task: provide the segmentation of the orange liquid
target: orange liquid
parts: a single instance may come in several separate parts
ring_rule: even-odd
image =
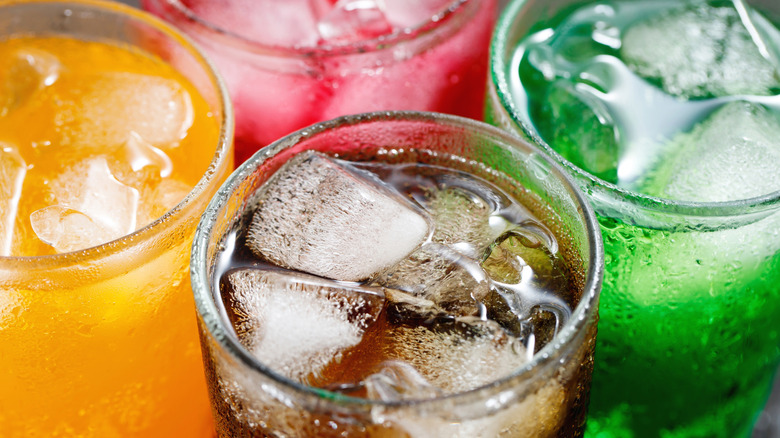
[[[179,202],[206,171],[218,145],[219,127],[203,97],[183,77],[162,61],[133,49],[97,42],[88,42],[62,37],[19,37],[0,41],[0,177],[4,179],[0,202],[2,221],[0,247],[8,256],[39,256],[71,251],[81,242],[94,247],[96,235],[113,239],[149,224]],[[188,271],[190,245],[199,212],[159,242],[152,238],[84,260],[79,253],[61,256],[63,267],[31,275],[5,272],[0,264],[0,436],[160,437],[208,437],[212,429],[200,357]],[[52,205],[90,226],[79,228],[66,222],[64,232],[52,224]],[[127,209],[116,207],[117,198],[134,200]],[[83,194],[104,191],[109,191],[91,198]]]

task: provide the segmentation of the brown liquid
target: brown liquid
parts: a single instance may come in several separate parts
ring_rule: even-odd
[[[445,203],[476,197],[476,205],[488,206],[485,217],[500,218],[508,224],[496,243],[470,246],[467,251],[487,273],[489,287],[475,299],[463,306],[476,293],[468,291],[457,295],[458,299],[440,302],[432,309],[396,299],[394,291],[400,289],[412,297],[419,291],[412,285],[394,284],[384,305],[362,334],[359,342],[340,351],[324,366],[307,373],[300,383],[355,397],[378,399],[404,400],[436,397],[471,390],[507,376],[551,341],[577,303],[582,289],[582,276],[568,258],[565,242],[556,240],[557,233],[547,228],[534,212],[544,212],[533,207],[534,203],[518,204],[520,188],[501,184],[505,191],[483,179],[438,166],[371,164],[361,163],[359,167],[370,170],[425,209],[443,202],[430,194],[445,187],[467,196],[444,199]],[[275,436],[273,423],[284,423],[299,436],[340,436],[345,432],[355,436],[407,436],[407,431],[369,423],[362,419],[335,422],[331,416],[299,411],[292,427],[289,421],[279,419],[280,412],[270,407],[265,416],[269,420],[251,423],[237,418],[236,411],[243,408],[225,404],[223,399],[215,402],[219,426],[224,436]],[[220,254],[217,273],[225,314],[235,328],[244,323],[245,309],[236,304],[228,276],[238,269],[276,269],[255,256],[245,247],[245,237],[240,230],[226,237],[226,247],[235,249]],[[565,415],[569,416],[570,430],[578,430],[584,418],[583,395],[589,385],[581,379],[553,379],[555,385],[539,398],[552,401],[547,413],[562,423]],[[461,241],[436,229],[431,240],[453,247],[464,248]],[[215,376],[214,362],[210,360],[207,373],[214,393],[225,392],[224,383]],[[368,280],[366,286],[387,286],[387,276],[379,274]],[[575,375],[590,369],[590,361],[576,361],[566,367],[581,367]],[[545,424],[537,436],[551,435],[561,425]],[[516,425],[505,428],[509,436],[525,436],[522,427]],[[593,345],[587,342],[578,353],[587,356]],[[274,369],[273,359],[258,357],[260,361]],[[238,337],[248,347],[252,342],[242,334]],[[573,404],[581,406],[570,410],[556,407]],[[509,262],[518,258],[524,262],[519,265]],[[432,213],[440,224],[442,218]],[[513,297],[523,304],[519,308]]]

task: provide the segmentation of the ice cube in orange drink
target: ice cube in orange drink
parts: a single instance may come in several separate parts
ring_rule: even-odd
[[[11,35],[0,39],[0,304],[0,434],[5,437],[40,436],[120,437],[138,436],[209,436],[211,429],[187,268],[192,234],[205,203],[230,170],[231,152],[224,145],[229,109],[214,107],[191,81],[161,59],[129,45],[56,36]],[[205,182],[180,204],[202,178]]]

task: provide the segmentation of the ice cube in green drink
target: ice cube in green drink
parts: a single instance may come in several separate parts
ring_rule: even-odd
[[[632,26],[626,30],[622,40],[621,57],[629,67],[640,76],[660,84],[665,91],[672,95],[687,98],[703,98],[743,94],[762,95],[775,94],[780,88],[780,74],[776,63],[777,57],[768,41],[780,38],[776,29],[754,10],[741,13],[730,1],[728,5],[716,6],[702,3],[670,9]]]

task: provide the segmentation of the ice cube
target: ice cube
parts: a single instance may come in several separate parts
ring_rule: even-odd
[[[745,102],[734,102],[725,105],[687,133],[678,135],[666,148],[666,152],[654,171],[640,186],[640,190],[652,195],[687,201],[712,202],[732,201],[765,195],[780,190],[780,120],[763,106]]]
[[[385,2],[385,15],[390,23],[397,28],[415,28],[433,19],[435,15],[443,13],[452,2],[451,0],[390,0]]]
[[[61,67],[59,60],[56,56],[43,50],[33,49],[23,49],[15,53],[9,67],[0,74],[0,118],[31,99],[34,94],[41,89],[52,84],[57,80]]]
[[[332,380],[362,378],[368,394],[373,393],[389,402],[401,399],[428,397],[444,393],[449,394],[471,390],[507,376],[528,360],[521,340],[510,335],[494,322],[471,317],[443,319],[424,324],[387,323],[380,317],[379,321],[366,331],[360,343],[344,352],[339,361],[331,363],[321,374]],[[398,362],[405,364],[399,367]]]
[[[516,228],[515,223],[525,221],[529,216],[528,211],[502,193],[476,178],[449,171],[425,174],[431,182],[421,183],[419,175],[409,174],[405,171],[397,171],[391,176],[403,189],[406,195],[416,200],[430,215],[434,224],[431,239],[407,258],[375,277],[374,284],[407,292],[418,298],[432,302],[435,306],[455,315],[474,315],[481,311],[483,299],[490,293],[490,282],[480,264],[497,238],[510,229]],[[553,246],[555,240],[543,226],[538,225],[548,245]],[[404,305],[405,310],[412,310],[409,305]]]
[[[17,212],[22,193],[23,185],[27,170],[26,162],[20,154],[16,146],[6,143],[0,142],[0,187],[4,187],[0,199],[0,247],[0,256],[11,256]]]
[[[494,240],[510,226],[508,220],[499,214],[499,209],[510,205],[510,201],[501,194],[491,190],[472,178],[465,178],[444,176],[438,180],[438,187],[429,189],[425,200],[421,200],[422,205],[430,214],[435,225],[431,240],[449,246],[472,259],[479,259]]]
[[[273,270],[242,269],[230,272],[223,279],[223,296],[227,294],[226,302],[230,308],[231,318],[240,340],[258,359],[286,377],[302,382],[310,374],[316,374],[332,360],[336,360],[344,350],[360,342],[365,331],[377,318],[384,304],[384,299],[381,290],[361,287],[351,287],[307,275],[281,272]]]
[[[518,225],[499,236],[492,246],[482,265],[491,278],[506,283],[515,284],[525,281],[533,281],[539,287],[547,290],[554,291],[565,289],[565,277],[563,268],[560,263],[557,240],[543,224],[529,220]]]
[[[432,301],[418,296],[395,289],[389,288],[384,289],[387,304],[388,318],[392,321],[402,321],[407,322],[411,321],[428,322],[440,317],[451,318],[452,316]]]
[[[273,46],[315,46],[319,37],[316,24],[318,14],[322,14],[329,5],[327,0],[235,0],[227,2],[216,2],[211,0],[188,1],[191,9],[199,16],[216,26],[250,40]]]
[[[131,131],[128,136],[120,153],[121,157],[120,162],[129,164],[133,172],[140,172],[146,167],[154,167],[159,177],[164,178],[170,175],[172,171],[173,165],[171,160],[166,153],[145,141],[138,133]]]
[[[138,191],[123,184],[114,178],[105,158],[99,157],[79,164],[63,173],[55,180],[51,182],[51,189],[56,199],[57,204],[32,213],[30,218],[34,230],[40,239],[61,252],[67,252],[106,242],[123,236],[135,230],[139,196]],[[85,243],[88,246],[77,246]]]
[[[186,183],[172,178],[166,178],[161,180],[158,184],[151,186],[140,192],[139,202],[139,206],[137,214],[137,228],[145,226],[161,217],[184,199],[192,189],[192,185]]]
[[[329,12],[318,21],[317,28],[323,40],[327,42],[356,42],[376,38],[383,35],[392,33],[393,28],[385,16],[385,0],[339,0]]]
[[[142,140],[160,148],[174,147],[183,139],[193,122],[194,112],[190,95],[176,80],[154,76],[122,72],[97,75],[91,80],[78,85],[84,88],[73,93],[81,96],[81,100],[70,102],[73,112],[81,114],[77,120],[64,126],[65,133],[71,142],[95,148],[114,147],[125,144],[132,135],[139,136]]]
[[[396,402],[408,399],[422,399],[435,398],[444,394],[441,390],[433,386],[412,366],[402,361],[393,360],[382,363],[381,368],[378,372],[365,378],[364,382],[368,399],[381,400],[387,402]]]
[[[392,425],[394,429],[399,428],[409,437],[442,438],[484,438],[503,437],[534,438],[553,435],[555,430],[565,419],[568,412],[566,408],[567,395],[571,392],[562,385],[561,379],[552,378],[545,381],[534,391],[523,396],[522,400],[517,401],[506,391],[497,392],[491,397],[479,402],[491,407],[493,411],[488,415],[475,418],[475,409],[470,404],[461,404],[452,409],[437,415],[419,411],[377,408],[372,413],[375,423]],[[477,410],[485,409],[482,405]]]
[[[527,357],[521,340],[511,336],[493,321],[478,319],[474,317],[459,318],[452,324],[443,324],[432,329],[425,327],[410,328],[401,326],[394,334],[394,356],[414,366],[431,384],[447,393],[453,393],[471,390],[505,377],[527,362]]]
[[[119,237],[116,233],[81,212],[62,205],[55,205],[42,208],[31,213],[30,218],[32,228],[40,240],[53,247],[60,253],[70,252],[99,245]]]
[[[419,249],[397,264],[382,272],[374,279],[373,284],[405,291],[415,296],[429,301],[455,315],[476,315],[480,309],[480,301],[488,294],[490,286],[486,275],[477,261],[469,258],[447,246],[431,242],[427,242]]]
[[[613,182],[617,180],[617,163],[620,150],[618,143],[618,132],[608,107],[600,100],[589,93],[581,91],[580,86],[567,79],[559,79],[551,85],[545,97],[547,104],[542,106],[542,114],[535,118],[538,122],[536,126],[542,136],[547,139],[555,150],[575,165],[607,181]]]
[[[558,251],[557,242],[552,234],[540,223],[528,221],[502,235],[495,243],[482,265],[492,281],[494,288],[489,296],[484,300],[487,316],[496,321],[511,333],[523,339],[528,353],[532,354],[552,340],[558,330],[567,322],[576,299],[570,294],[573,289],[568,279],[566,267]]]
[[[675,8],[634,25],[625,32],[621,54],[627,65],[639,75],[660,82],[669,94],[684,97],[708,97],[741,94],[772,95],[780,86],[780,69],[773,57],[763,53],[733,5],[718,7],[702,4],[692,6]],[[745,72],[749,72],[750,79],[746,81]]]
[[[281,266],[342,281],[361,281],[398,262],[412,252],[428,237],[429,227],[426,218],[401,197],[376,181],[369,174],[315,152],[300,153],[277,171],[263,188],[247,235],[247,244],[255,254]]]

